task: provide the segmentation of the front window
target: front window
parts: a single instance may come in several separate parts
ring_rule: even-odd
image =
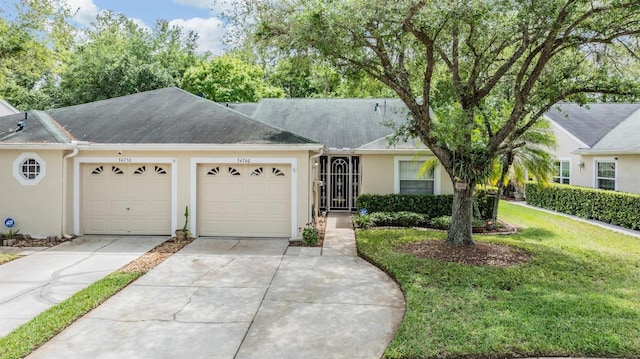
[[[554,178],[554,182],[564,184],[570,184],[570,161],[555,161]]]
[[[596,180],[597,188],[607,190],[616,190],[616,162],[604,162],[597,161],[597,167]]]
[[[426,171],[420,171],[420,170],[426,162],[420,161],[399,161],[399,193],[404,194],[434,194],[434,173],[433,169]]]
[[[24,185],[37,185],[44,177],[46,173],[46,165],[42,158],[37,153],[23,153],[15,159],[13,169],[13,174],[17,181]]]
[[[28,158],[23,161],[21,165],[21,175],[27,180],[33,180],[40,175],[40,163],[36,160],[32,158]]]

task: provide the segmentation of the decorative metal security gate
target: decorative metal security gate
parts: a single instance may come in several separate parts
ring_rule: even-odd
[[[356,210],[356,199],[359,193],[360,173],[360,162],[358,156],[337,156],[333,157],[323,156],[320,160],[320,179],[324,184],[320,190],[320,210]]]

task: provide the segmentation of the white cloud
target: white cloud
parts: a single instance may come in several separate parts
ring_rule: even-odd
[[[193,31],[199,34],[198,45],[198,52],[202,53],[209,51],[214,55],[219,55],[224,53],[224,51],[221,47],[221,40],[226,31],[224,24],[220,19],[213,17],[205,19],[197,17],[189,19],[174,19],[169,22],[170,25],[176,25],[182,28],[186,31]]]
[[[67,3],[70,9],[75,13],[74,18],[77,22],[83,25],[88,26],[96,17],[100,10],[95,4],[92,0],[67,0]]]

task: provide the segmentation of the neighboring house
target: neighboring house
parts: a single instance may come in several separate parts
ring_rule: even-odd
[[[0,116],[3,116],[18,113],[19,111],[9,103],[2,99],[0,99]]]
[[[608,103],[597,103],[580,106],[576,104],[564,103],[556,106],[545,115],[552,123],[558,144],[555,152],[557,159],[555,181],[561,183],[587,187],[636,193],[640,193],[640,104]]]
[[[389,148],[386,138],[393,131],[381,123],[385,121],[401,122],[407,119],[398,100],[310,100],[263,100],[256,104],[232,105],[235,109],[203,99],[176,88],[167,88],[112,99],[52,110],[23,113],[0,117],[0,219],[13,218],[21,232],[39,236],[67,233],[91,234],[167,235],[183,225],[185,205],[191,212],[189,229],[196,236],[300,237],[300,231],[318,210],[353,210],[357,194],[365,193],[453,193],[451,184],[445,172],[439,168],[424,178],[416,178],[421,162],[430,158],[430,152],[411,142]]]

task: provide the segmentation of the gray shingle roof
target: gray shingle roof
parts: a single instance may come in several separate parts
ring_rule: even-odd
[[[561,103],[556,106],[550,111],[546,113],[548,117],[586,144],[591,147],[595,145],[615,128],[628,118],[635,112],[640,109],[640,104],[610,103],[594,103],[586,105],[586,107],[571,103]],[[627,134],[627,138],[632,137]]]
[[[254,120],[224,106],[199,97],[177,88],[165,88],[111,99],[46,111],[48,114],[78,140],[101,143],[205,144],[295,144],[312,143],[312,141],[294,134]]]
[[[640,132],[640,111],[635,112],[602,138],[598,143],[591,148],[595,151],[612,152],[637,151],[640,151],[640,141],[638,135]]]
[[[323,143],[326,147],[340,149],[349,148],[354,149],[371,143],[393,133],[392,129],[384,125],[385,120],[397,123],[407,121],[406,106],[398,99],[261,99],[255,109],[253,118],[265,123],[284,129],[319,143]],[[229,105],[239,111],[249,113],[252,109],[251,105],[243,104]]]
[[[27,119],[25,121],[25,114],[21,113],[0,117],[0,143],[69,143],[71,139],[60,126],[45,113],[38,111],[33,111],[28,113]],[[17,122],[24,121],[26,127],[21,131],[17,131]]]

